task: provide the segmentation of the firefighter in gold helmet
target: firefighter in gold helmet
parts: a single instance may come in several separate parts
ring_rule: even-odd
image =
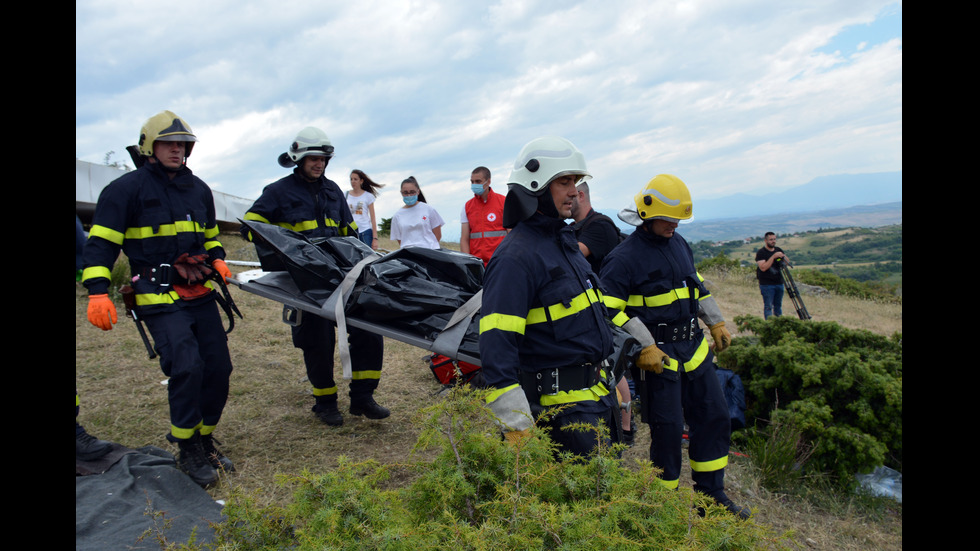
[[[116,308],[108,293],[112,266],[122,250],[130,262],[136,314],[149,328],[163,372],[168,378],[171,429],[168,438],[179,445],[178,465],[198,484],[207,487],[218,480],[218,470],[233,471],[233,463],[214,446],[213,434],[227,400],[232,364],[212,282],[206,277],[216,270],[224,279],[232,276],[224,261],[225,253],[219,241],[214,202],[210,188],[185,165],[197,139],[186,122],[169,110],[149,118],[140,131],[138,168],[111,182],[100,194],[88,240],[84,248],[82,281],[89,291],[88,320],[98,328],[109,331],[118,319]]]
[[[605,290],[603,300],[609,308],[614,324],[624,327],[641,324],[649,330],[652,340],[641,344],[657,348],[663,361],[658,370],[635,373],[643,409],[642,417],[651,428],[651,461],[663,471],[660,482],[669,487],[676,488],[680,477],[682,432],[686,421],[690,428],[689,456],[695,490],[709,496],[741,519],[751,515],[748,509],[734,504],[724,491],[724,468],[727,464],[730,439],[730,422],[727,404],[715,371],[712,355],[729,347],[731,339],[721,312],[696,269],[691,248],[681,235],[675,232],[679,221],[692,219],[692,199],[687,187],[677,176],[662,174],[650,180],[642,191],[636,194],[632,205],[619,213],[620,220],[639,227],[604,260],[599,274]],[[712,350],[698,319],[707,326],[714,345]]]

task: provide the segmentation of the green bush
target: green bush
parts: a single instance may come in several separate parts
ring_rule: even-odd
[[[876,466],[883,464],[902,471],[902,347],[900,334],[890,339],[867,331],[846,329],[834,322],[802,321],[788,316],[772,317],[767,321],[754,316],[739,316],[734,319],[742,331],[751,331],[754,336],[734,338],[730,348],[718,356],[718,364],[738,372],[745,388],[747,406],[746,417],[750,426],[765,420],[792,427],[799,432],[812,448],[811,467],[834,477],[842,483],[851,483],[854,474],[869,472]]]
[[[811,269],[800,269],[793,272],[794,279],[801,283],[823,287],[836,294],[874,300],[883,300],[901,303],[902,297],[894,295],[895,287],[875,282],[863,282],[822,271]]]
[[[704,272],[713,269],[725,272],[730,272],[743,270],[738,260],[730,259],[723,253],[720,253],[713,257],[699,262],[696,267],[699,272]]]
[[[256,510],[246,498],[232,497],[226,510],[227,520],[216,529],[218,540],[208,545],[213,549],[384,549],[416,551],[422,549],[731,549],[786,548],[784,537],[775,538],[766,527],[736,519],[721,507],[709,504],[689,489],[668,490],[656,480],[658,472],[648,461],[629,469],[620,464],[618,447],[607,447],[587,460],[573,460],[567,456],[556,457],[554,443],[534,428],[531,437],[513,446],[502,441],[483,402],[484,394],[464,388],[453,391],[446,400],[422,411],[419,418],[423,430],[415,449],[437,448],[440,452],[434,460],[386,466],[369,461],[357,463],[341,458],[339,467],[325,474],[304,473],[282,479],[295,487],[294,502],[284,509]],[[418,473],[412,484],[403,488],[389,488],[390,473],[404,468]],[[707,515],[698,517],[697,507],[706,507]]]

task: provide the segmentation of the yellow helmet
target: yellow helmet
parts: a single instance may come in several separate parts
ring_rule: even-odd
[[[619,214],[619,218],[632,225],[639,226],[645,221],[658,218],[676,220],[686,220],[691,218],[693,213],[693,205],[690,193],[684,182],[675,176],[667,174],[660,174],[649,181],[643,191],[634,196],[635,210],[628,208],[622,210]]]
[[[159,113],[148,119],[144,124],[141,129],[138,145],[140,153],[148,158],[154,155],[153,149],[155,141],[180,141],[187,142],[185,153],[185,157],[189,157],[194,143],[198,140],[186,122],[171,111],[167,110]]]

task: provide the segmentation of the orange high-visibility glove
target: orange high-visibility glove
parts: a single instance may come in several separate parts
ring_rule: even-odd
[[[725,322],[719,322],[709,327],[710,333],[714,342],[714,353],[717,354],[725,350],[730,346],[732,338],[729,331],[725,327]]]
[[[88,320],[95,326],[105,331],[111,330],[113,325],[117,322],[117,312],[114,304],[107,294],[101,294],[97,295],[90,295],[87,313]]]
[[[227,283],[227,280],[234,276],[223,259],[216,259],[211,264],[214,269],[221,275],[224,282]]]
[[[664,365],[670,365],[670,360],[669,356],[659,349],[654,343],[642,349],[637,362],[637,366],[646,371],[650,371],[658,374],[662,373]]]

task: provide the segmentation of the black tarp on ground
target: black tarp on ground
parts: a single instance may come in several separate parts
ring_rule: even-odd
[[[210,542],[214,534],[208,522],[223,522],[222,506],[214,501],[208,493],[177,468],[173,454],[151,445],[134,451],[115,444],[113,450],[104,458],[95,462],[76,462],[76,550],[161,549],[157,536],[161,535],[171,542],[187,542],[196,528],[197,542]],[[155,519],[149,512],[163,513],[162,517]],[[164,530],[165,523],[171,524]]]

